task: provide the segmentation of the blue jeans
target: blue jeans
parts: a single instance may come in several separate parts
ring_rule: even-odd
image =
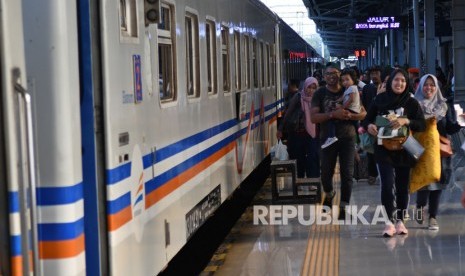
[[[320,156],[321,160],[321,182],[325,193],[329,193],[333,191],[333,180],[335,165],[336,167],[337,157],[339,157],[341,180],[341,206],[348,205],[350,201],[353,182],[354,163],[355,147],[355,138],[339,138],[332,146],[321,150]]]
[[[396,220],[403,220],[408,208],[409,196],[409,190],[410,172],[411,168],[407,167],[394,167],[390,164],[385,162],[379,162],[378,165],[381,181],[381,201],[386,210],[388,218],[393,222]]]
[[[306,176],[308,178],[316,178],[320,177],[320,164],[319,147],[320,147],[318,138],[313,138],[306,132],[297,133],[295,132],[290,132],[289,134],[287,146],[290,159],[297,159],[297,177],[302,178]]]

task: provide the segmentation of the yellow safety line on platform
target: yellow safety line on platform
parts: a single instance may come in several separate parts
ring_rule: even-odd
[[[317,225],[314,223],[310,228],[308,243],[301,272],[302,276],[310,275],[313,276],[339,276],[339,225],[332,224],[326,225]],[[333,205],[339,205],[340,201],[340,194],[339,189],[336,188],[336,196],[333,201]],[[335,184],[340,182],[339,174],[332,180]]]

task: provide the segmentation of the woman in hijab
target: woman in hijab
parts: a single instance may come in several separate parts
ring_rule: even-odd
[[[383,232],[383,236],[390,237],[397,233],[398,235],[407,234],[408,231],[403,222],[406,214],[409,200],[409,193],[410,171],[416,161],[403,149],[391,151],[376,143],[375,148],[375,157],[380,175],[381,181],[381,201],[386,211],[389,221],[386,222],[386,226]],[[398,129],[403,126],[407,126],[413,131],[424,131],[426,127],[423,112],[417,100],[410,96],[408,85],[409,81],[407,72],[401,69],[396,69],[391,73],[386,86],[386,92],[378,94],[375,98],[362,125],[370,134],[376,137],[378,134],[378,128],[375,123],[376,116],[391,114],[390,127],[393,129]]]
[[[426,118],[430,118],[435,117],[437,122],[437,128],[440,135],[446,137],[459,131],[460,130],[460,126],[454,122],[448,112],[448,107],[446,101],[442,95],[437,78],[431,74],[426,74],[420,80],[419,85],[415,93],[415,97],[418,101],[423,111]],[[451,176],[451,157],[441,157],[441,177],[439,183],[432,183],[418,191],[416,203],[417,211],[415,219],[419,224],[423,224],[424,216],[424,209],[429,201],[429,205],[428,212],[429,213],[428,228],[431,230],[439,230],[439,226],[436,217],[438,210],[440,198],[442,190],[446,188]]]
[[[313,77],[308,77],[304,83],[304,89],[293,96],[290,102],[289,107],[281,124],[278,129],[277,135],[278,140],[282,137],[282,133],[289,121],[295,114],[293,113],[298,112],[301,116],[303,122],[293,129],[288,129],[289,133],[287,146],[290,159],[297,159],[297,177],[302,178],[316,178],[320,177],[319,139],[316,135],[316,130],[315,125],[311,121],[310,108],[311,110],[311,101],[313,94],[318,88],[318,80]]]

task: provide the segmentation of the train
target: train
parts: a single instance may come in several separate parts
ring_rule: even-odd
[[[271,146],[276,143],[276,122],[283,105],[283,98],[289,79],[303,79],[324,63],[324,59],[281,19],[258,0],[102,0],[98,1],[26,0],[18,1],[0,0],[0,81],[1,85],[0,134],[0,275],[155,275],[161,272],[198,229],[269,154]]]

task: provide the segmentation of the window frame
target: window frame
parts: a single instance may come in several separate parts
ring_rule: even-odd
[[[230,28],[227,24],[223,23],[222,22],[220,31],[221,35],[221,50],[222,70],[221,70],[223,78],[222,86],[222,90],[224,94],[227,94],[231,93],[231,84],[230,51],[230,47],[229,43],[230,37]],[[226,85],[225,86],[225,81],[226,81]],[[225,79],[226,76],[226,80]]]
[[[185,25],[186,59],[186,95],[188,99],[193,99],[200,98],[200,69],[199,46],[199,23],[198,16],[195,11],[186,7],[185,17]],[[190,82],[192,80],[192,94],[189,93]],[[187,29],[188,19],[190,20],[190,30]]]
[[[117,2],[118,4],[118,9],[119,35],[120,43],[132,43],[134,44],[139,43],[139,16],[138,11],[139,5],[137,0],[121,0]],[[126,29],[122,29],[123,23],[123,14],[124,16],[126,25]],[[122,10],[123,6],[124,2],[124,11]]]
[[[235,87],[236,91],[241,91],[242,89],[242,81],[241,70],[242,66],[241,61],[242,63],[241,48],[241,44],[242,46],[241,40],[241,36],[242,38],[240,31],[236,30],[235,29],[233,33],[234,45],[234,62],[235,82]]]
[[[253,79],[252,77],[253,88],[258,89],[259,87],[258,65],[258,57],[257,59],[258,53],[257,54],[258,46],[258,41],[256,37],[253,37],[252,40],[252,51],[251,53],[252,65]]]
[[[207,60],[206,58],[207,66],[207,93],[212,96],[218,94],[218,78],[217,74],[218,70],[217,59],[218,61],[217,54],[217,42],[216,38],[217,26],[215,18],[212,17],[207,15],[205,23],[206,46],[206,54]],[[210,29],[210,36],[208,40],[207,35],[208,37],[207,29],[207,25]],[[208,86],[209,82],[211,86],[211,91],[209,85]]]
[[[251,39],[249,35],[244,35],[244,44],[245,52],[244,50],[245,58],[245,63],[244,61],[245,69],[244,68],[245,75],[244,86],[246,90],[250,90],[251,87],[250,82],[251,84],[250,77],[251,73],[250,58],[250,39]]]
[[[259,48],[260,66],[260,72],[259,85],[261,85],[261,87],[266,87],[266,83],[265,76],[266,78],[265,69],[266,71],[265,64],[265,50],[264,43],[265,42],[261,41],[259,43]]]
[[[158,74],[159,78],[158,82],[159,86],[158,91],[161,91],[160,82],[160,76],[162,76],[163,91],[171,89],[171,97],[162,98],[160,93],[158,97],[163,106],[169,105],[168,106],[174,105],[177,101],[178,97],[176,72],[177,72],[176,38],[175,29],[176,31],[175,18],[176,14],[174,5],[168,2],[161,2],[161,10],[162,16],[166,10],[169,16],[169,29],[164,29],[160,28],[161,25],[167,22],[163,20],[161,24],[157,24],[157,28],[158,34],[157,38],[158,60]],[[159,49],[169,47],[169,61],[161,64],[165,59],[162,56]],[[160,68],[169,68],[168,72],[162,72]],[[165,79],[169,80],[168,84],[165,87]],[[171,87],[167,86],[171,83]]]

